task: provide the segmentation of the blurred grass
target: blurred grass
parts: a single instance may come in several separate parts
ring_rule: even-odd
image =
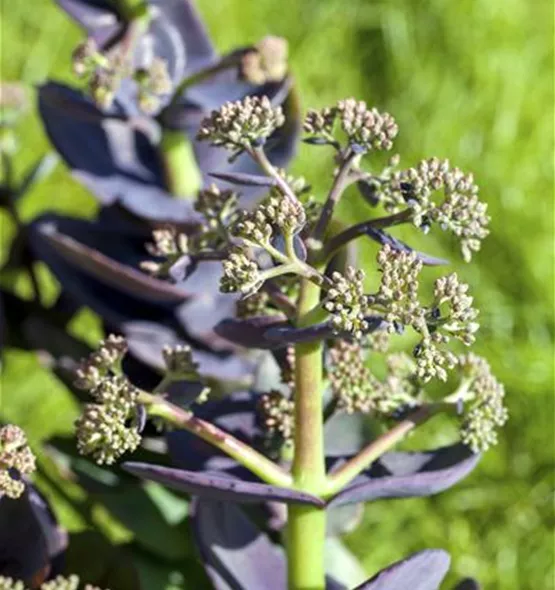
[[[431,155],[449,158],[463,169],[473,170],[492,217],[492,232],[474,263],[465,267],[449,239],[439,234],[411,237],[412,242],[438,255],[448,255],[461,276],[472,285],[482,316],[482,329],[476,349],[490,360],[495,372],[506,385],[511,418],[499,446],[489,452],[473,475],[455,489],[434,498],[375,503],[367,506],[363,526],[348,537],[348,544],[361,558],[369,573],[413,551],[426,547],[444,547],[454,556],[450,580],[467,575],[477,576],[488,590],[553,589],[553,470],[554,466],[553,379],[553,8],[549,2],[526,3],[521,0],[461,0],[457,2],[406,0],[379,2],[363,0],[295,0],[244,2],[237,0],[198,3],[219,48],[225,50],[272,33],[289,38],[292,62],[304,106],[322,106],[352,94],[393,113],[402,129],[396,146],[407,166]],[[2,78],[34,84],[52,75],[69,81],[68,56],[81,33],[49,0],[35,0],[31,8],[27,2],[2,3]],[[3,377],[4,395],[2,413],[25,422],[28,408],[40,402],[27,396],[34,391],[47,398],[53,391],[69,416],[74,410],[64,391],[47,379],[32,359],[8,359]],[[27,219],[48,208],[85,216],[94,209],[94,202],[61,166],[22,205],[22,215]],[[36,114],[32,112],[21,125],[21,151],[17,169],[22,170],[49,147]],[[325,152],[303,148],[293,169],[309,178],[318,194],[325,188],[332,168]],[[346,219],[354,217],[362,205],[355,193],[347,194],[341,210]],[[427,443],[446,441],[432,423],[423,437]],[[42,424],[41,437],[64,431],[68,425],[54,422],[50,429]],[[7,244],[12,233],[4,218],[1,244]]]

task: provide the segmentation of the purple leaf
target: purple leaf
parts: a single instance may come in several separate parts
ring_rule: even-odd
[[[283,590],[287,587],[285,558],[281,549],[273,544],[266,535],[262,533],[237,505],[231,503],[219,502],[203,499],[195,499],[191,506],[193,510],[192,521],[194,538],[201,555],[201,558],[215,590],[244,590],[248,589]]]
[[[121,17],[114,11],[114,4],[105,0],[56,0],[59,5],[63,9],[93,37],[100,47],[102,46],[117,33],[121,26]]]
[[[49,243],[58,254],[71,265],[75,265],[79,270],[110,286],[137,297],[156,302],[165,303],[177,303],[186,299],[189,295],[183,289],[161,280],[154,278],[135,268],[118,262],[106,256],[101,252],[78,241],[69,235],[60,232],[60,225],[53,221],[39,223],[36,227],[37,234],[45,241]]]
[[[165,345],[174,346],[186,343],[178,335],[174,329],[159,323],[146,321],[132,320],[124,322],[121,326],[121,331],[128,341],[129,351],[136,358],[149,366],[163,370],[164,365],[162,354],[162,349]],[[255,367],[254,361],[243,356],[233,355],[220,355],[200,350],[195,350],[194,357],[199,366],[199,372],[204,376],[215,379],[219,379],[230,382],[235,381],[240,382],[251,380]]]
[[[329,506],[337,506],[350,503],[365,502],[382,498],[416,497],[432,495],[445,490],[459,482],[471,472],[480,459],[480,455],[474,454],[461,444],[450,446],[423,452],[393,452],[385,454],[368,469],[350,483],[329,502]],[[343,462],[339,460],[334,467],[334,470]]]
[[[359,586],[355,590],[438,590],[443,579],[447,573],[450,563],[450,558],[448,553],[440,549],[429,549],[417,553],[384,569],[371,579]]]
[[[246,481],[233,477],[226,473],[210,472],[195,472],[144,463],[127,462],[123,464],[124,469],[143,479],[147,479],[189,494],[198,495],[216,500],[243,503],[274,501],[295,504],[304,504],[323,507],[324,502],[315,496],[307,493],[257,482]]]
[[[13,499],[0,495],[0,574],[18,579],[22,579],[28,583],[35,577],[47,569],[51,562],[63,553],[67,545],[67,535],[59,528],[49,507],[45,501],[33,487],[29,485],[21,498]]]
[[[410,246],[398,239],[392,236],[383,230],[368,228],[366,234],[368,237],[382,245],[388,245],[392,248],[404,252],[410,252],[415,251]],[[420,252],[416,252],[417,257],[424,265],[433,266],[448,265],[450,261],[443,259],[434,257]]]
[[[286,325],[287,323],[282,316],[276,316],[263,316],[244,319],[227,318],[217,324],[214,329],[216,334],[235,344],[249,348],[269,349],[280,345],[273,341],[265,339],[265,334],[269,328]]]
[[[87,187],[104,205],[119,204],[136,215],[160,222],[192,223],[199,218],[190,201],[185,199],[174,199],[165,189],[163,168],[156,148],[153,143],[152,130],[143,121],[126,120],[125,110],[116,102],[110,113],[102,113],[91,100],[75,90],[57,83],[51,82],[39,88],[39,110],[47,133],[54,146],[79,181]]]
[[[243,186],[271,187],[277,184],[273,178],[266,176],[249,174],[239,173],[228,173],[208,172],[209,176],[231,184]]]

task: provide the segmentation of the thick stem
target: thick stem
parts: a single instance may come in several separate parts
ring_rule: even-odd
[[[322,386],[323,382],[323,350],[321,342],[298,344],[295,349],[295,449],[292,469],[294,484],[297,488],[317,495],[324,489],[326,480],[324,455]],[[313,507],[294,507],[289,508],[288,517],[287,546],[289,582],[289,590],[323,590],[325,586],[324,551],[326,518],[324,510]],[[306,279],[302,282],[299,306],[298,326],[306,325],[307,315],[319,302],[320,288]]]
[[[162,137],[159,145],[164,167],[165,177],[167,189],[174,195],[178,197],[191,198],[195,197],[202,184],[202,178],[196,162],[191,144],[183,131],[167,129],[163,129]]]
[[[216,447],[261,478],[264,482],[282,487],[292,487],[292,480],[291,475],[253,448],[212,424],[195,416],[192,412],[179,407],[156,395],[152,395],[145,392],[140,394],[139,402],[146,406],[149,416],[159,417],[172,426],[186,430],[196,435]]]

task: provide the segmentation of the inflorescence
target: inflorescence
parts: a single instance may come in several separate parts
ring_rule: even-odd
[[[36,462],[35,457],[27,443],[27,437],[22,429],[14,425],[9,424],[0,428],[0,496],[3,494],[11,498],[17,498],[22,495],[25,489],[25,484],[22,478],[29,475],[35,471],[36,467]]]
[[[327,356],[327,376],[336,408],[348,412],[360,411],[392,419],[424,402],[423,386],[433,378],[445,381],[461,362],[450,346],[453,340],[471,346],[479,326],[469,287],[453,272],[434,281],[433,295],[427,302],[421,299],[420,281],[426,259],[385,232],[391,226],[409,222],[426,231],[435,223],[459,236],[464,257],[468,261],[488,232],[486,206],[478,200],[478,189],[472,176],[435,157],[423,161],[414,168],[398,172],[399,156],[392,156],[381,174],[369,174],[360,169],[361,156],[379,150],[391,150],[399,129],[393,117],[352,98],[340,101],[334,106],[308,112],[303,126],[308,143],[333,146],[337,167],[332,188],[324,205],[304,196],[308,189],[304,179],[296,179],[273,167],[263,152],[264,141],[285,121],[281,110],[274,108],[266,96],[228,103],[204,120],[197,137],[232,151],[232,157],[246,151],[268,176],[269,193],[252,211],[237,210],[238,194],[211,186],[200,193],[196,208],[206,219],[199,235],[206,237],[203,243],[193,234],[185,246],[176,243],[176,234],[163,233],[154,241],[160,245],[150,251],[154,255],[174,258],[184,254],[192,241],[207,251],[214,247],[222,260],[221,292],[242,294],[236,310],[244,320],[283,311],[293,321],[301,319],[294,313],[302,281],[315,283],[321,293],[318,301],[302,317],[302,326],[321,323],[332,327],[332,345]],[[506,419],[502,388],[484,367],[468,382],[466,403],[470,404],[462,428],[462,439],[475,453],[495,443],[497,429]],[[373,219],[338,233],[327,232],[339,194],[354,182],[368,187],[364,197],[373,205],[382,204],[390,215],[372,224]],[[284,381],[291,391],[288,397],[274,390],[261,397],[260,410],[267,432],[288,442],[293,437],[294,383],[291,368],[295,366],[293,348],[289,346]],[[332,257],[351,240],[363,235],[367,227],[376,232],[367,234],[382,244],[376,260],[381,279],[374,293],[365,291],[365,271]],[[392,336],[403,333],[408,326],[419,336],[411,355],[397,353],[387,356],[385,376],[377,377],[367,365],[366,353],[387,353]],[[441,190],[444,198],[437,203],[432,197]],[[331,248],[324,242],[328,237],[335,242]]]
[[[79,577],[75,575],[71,575],[67,577],[59,576],[41,584],[39,590],[77,590],[79,587]],[[9,577],[0,576],[0,590],[27,590],[24,582],[13,579]],[[88,584],[84,586],[84,590],[102,590],[101,588]]]

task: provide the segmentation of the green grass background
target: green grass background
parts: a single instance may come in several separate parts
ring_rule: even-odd
[[[438,232],[411,240],[429,252],[448,256],[461,276],[470,283],[481,311],[482,330],[475,350],[487,357],[506,388],[511,418],[497,447],[490,451],[473,474],[462,484],[438,497],[368,504],[362,526],[347,537],[347,544],[361,559],[368,574],[409,553],[427,547],[444,547],[454,556],[450,581],[464,575],[474,575],[490,590],[553,589],[553,470],[554,466],[553,369],[553,12],[548,1],[498,0],[390,0],[382,2],[366,0],[202,0],[198,4],[218,47],[223,51],[270,33],[285,36],[290,41],[291,59],[304,107],[330,105],[340,97],[355,96],[392,113],[401,127],[397,147],[406,165],[432,155],[449,158],[463,169],[473,170],[492,217],[491,234],[471,265],[464,265],[449,239]],[[1,78],[34,84],[50,76],[71,80],[67,60],[81,33],[50,0],[1,2]],[[7,351],[0,397],[0,415],[28,427],[36,443],[54,434],[68,434],[76,409],[70,396],[27,354]],[[94,210],[94,200],[60,167],[20,205],[25,220],[48,208],[86,216]],[[49,148],[38,118],[32,110],[19,127],[20,150],[17,165],[19,172]],[[303,147],[293,169],[309,179],[321,196],[331,173],[330,161],[322,151]],[[55,506],[63,521],[74,530],[84,525],[62,498]],[[362,205],[354,192],[346,196],[341,210],[345,218],[354,218]],[[431,425],[426,430],[426,442],[445,443],[447,436]],[[4,253],[13,231],[3,216],[1,242]],[[94,338],[82,325],[79,331]]]

